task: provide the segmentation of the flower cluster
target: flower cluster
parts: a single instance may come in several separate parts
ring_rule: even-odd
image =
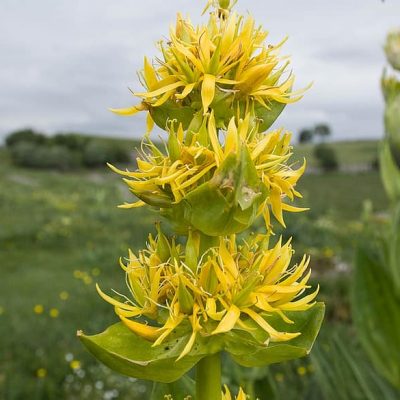
[[[123,302],[106,295],[97,287],[100,294],[106,301],[115,306],[115,312],[126,326],[134,332],[158,345],[180,324],[188,322],[192,333],[190,338],[179,358],[190,352],[198,334],[207,336],[226,333],[234,329],[240,329],[252,334],[254,329],[249,322],[254,323],[264,330],[267,336],[265,341],[287,341],[298,336],[300,332],[290,333],[278,331],[268,321],[268,317],[276,315],[288,324],[294,323],[284,313],[288,311],[305,311],[313,305],[318,289],[304,296],[300,296],[309,288],[308,282],[311,270],[307,272],[309,260],[305,255],[300,263],[291,267],[292,248],[290,242],[283,244],[281,238],[274,247],[269,247],[269,235],[254,235],[238,244],[235,235],[216,239],[217,243],[201,255],[199,236],[191,232],[185,246],[176,243],[174,239],[170,240],[160,230],[155,240],[150,234],[147,249],[136,255],[130,251],[126,264],[120,263],[126,273],[127,281],[132,298]],[[130,320],[139,316],[140,320]]]
[[[196,388],[198,400],[221,399],[220,383],[202,384],[210,365],[219,370],[219,352],[228,351],[235,361],[244,366],[261,366],[304,356],[310,351],[323,318],[324,306],[315,302],[318,291],[310,287],[309,257],[305,256],[297,263],[292,263],[293,252],[290,240],[284,243],[282,239],[273,240],[273,217],[284,227],[284,212],[304,211],[292,202],[302,196],[295,187],[305,168],[305,162],[299,166],[292,162],[291,134],[282,129],[268,130],[286,105],[300,99],[304,91],[292,91],[294,77],[288,70],[289,60],[279,57],[279,51],[285,40],[276,45],[266,43],[267,33],[250,16],[245,18],[231,11],[236,0],[209,0],[206,9],[214,7],[207,24],[196,26],[178,14],[176,25],[170,29],[169,41],[159,43],[161,56],[152,62],[145,58],[141,79],[146,91],[133,94],[142,100],[133,107],[113,111],[122,116],[148,110],[147,129],[137,160],[137,170],[122,170],[110,165],[121,176],[138,200],[119,207],[130,209],[148,205],[170,222],[176,236],[167,237],[157,223],[157,236],[150,235],[145,249],[135,253],[130,250],[126,261],[121,261],[130,295],[107,294],[97,287],[100,296],[113,306],[121,321],[101,334],[89,337],[80,332],[79,336],[91,352],[116,371],[135,377],[168,383],[178,379],[196,364],[199,372]],[[160,144],[149,136],[154,124],[167,131],[167,139]],[[263,221],[263,234],[244,233],[256,220]],[[231,395],[227,389],[222,399],[231,400]],[[241,389],[236,400],[246,399]]]
[[[143,145],[143,150],[137,161],[138,169],[133,172],[120,170],[110,165],[115,172],[126,177],[125,181],[131,190],[140,200],[134,203],[128,203],[120,206],[124,208],[135,208],[147,204],[159,208],[167,216],[174,212],[170,218],[177,225],[191,226],[211,235],[235,233],[244,229],[253,222],[258,215],[264,215],[267,227],[271,229],[270,208],[278,221],[284,226],[283,211],[297,212],[305,210],[283,202],[286,197],[293,202],[295,197],[302,197],[294,187],[304,171],[305,165],[295,170],[287,162],[291,155],[290,134],[279,129],[268,133],[259,132],[259,124],[253,121],[248,114],[236,124],[234,117],[230,120],[227,130],[218,132],[213,112],[196,129],[184,131],[181,123],[176,130],[172,122],[169,128],[168,141],[163,152],[147,137]],[[229,218],[233,210],[237,215],[251,208],[252,215],[246,222],[247,226],[231,224],[231,231],[227,230],[227,219],[222,217],[219,226],[214,228],[207,215],[202,219],[203,212],[208,212],[200,200],[204,197],[213,197],[214,203],[220,197],[224,210],[222,214]],[[182,222],[176,217],[181,216]]]
[[[262,120],[261,129],[269,128],[273,108],[281,109],[280,105],[295,102],[301,98],[303,91],[291,92],[295,76],[287,72],[289,60],[280,60],[278,53],[286,38],[276,45],[265,44],[268,33],[256,25],[252,17],[245,18],[234,13],[225,13],[221,16],[220,8],[211,13],[207,25],[194,26],[189,19],[185,19],[178,13],[176,26],[170,30],[170,37],[166,44],[162,40],[159,44],[161,55],[153,65],[146,57],[140,79],[147,91],[133,94],[143,100],[140,104],[124,109],[113,109],[117,113],[123,115],[132,115],[140,111],[149,110],[150,118],[164,130],[168,119],[177,118],[187,129],[194,114],[205,115],[212,109],[215,113],[217,128],[226,128],[231,118],[238,114],[243,117],[249,112]]]

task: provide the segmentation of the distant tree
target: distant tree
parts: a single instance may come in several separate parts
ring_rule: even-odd
[[[25,142],[37,144],[44,144],[47,140],[46,136],[33,130],[29,128],[27,129],[23,129],[15,131],[11,133],[6,137],[5,142],[7,147],[12,147],[18,143]]]
[[[331,135],[331,130],[328,124],[317,124],[314,129],[314,134],[318,136],[322,139],[324,139]]]
[[[88,143],[91,139],[88,137],[81,134],[71,133],[58,133],[50,139],[52,145],[53,144],[64,146],[72,150],[83,151],[83,149]]]
[[[316,145],[314,149],[314,155],[318,161],[320,167],[325,171],[333,171],[338,169],[339,165],[335,150],[330,146],[324,143],[319,143],[321,144]]]
[[[10,147],[10,152],[13,163],[16,165],[27,168],[48,169],[53,169],[65,171],[81,167],[81,158],[79,154],[70,150],[69,148],[59,145],[44,145],[27,141],[22,141]]]
[[[300,131],[299,136],[299,142],[305,144],[303,143],[308,143],[312,142],[314,134],[313,130],[309,129],[304,129]]]

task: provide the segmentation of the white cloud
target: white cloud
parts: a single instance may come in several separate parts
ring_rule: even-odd
[[[135,71],[141,67],[143,55],[156,55],[154,43],[168,32],[168,28],[178,10],[189,13],[196,22],[200,20],[199,14],[205,1],[190,2],[186,0],[149,0],[142,2],[131,0],[87,0],[83,1],[57,0],[2,0],[0,4],[0,137],[11,130],[26,126],[32,126],[47,132],[71,130],[111,135],[140,137],[143,132],[144,124],[143,117],[126,119],[114,116],[107,111],[108,106],[125,106],[135,102],[126,87],[140,88]],[[268,1],[242,0],[237,7],[242,11],[249,10],[271,34],[271,41],[277,41],[289,33],[290,39],[285,48],[285,54],[291,54],[299,88],[311,81],[316,82],[303,101],[286,109],[278,123],[294,131],[324,120],[331,124],[336,138],[380,137],[382,133],[382,101],[379,85],[379,79],[385,60],[381,49],[387,31],[398,24],[400,4],[397,0],[387,0],[384,4],[378,0],[309,0],[300,2],[292,0]]]

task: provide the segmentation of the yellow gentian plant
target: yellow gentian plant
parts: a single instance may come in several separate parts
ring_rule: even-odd
[[[388,213],[388,220],[383,234],[378,234],[375,226],[366,226],[368,234],[368,240],[361,241],[358,245],[355,260],[355,270],[353,282],[352,299],[353,318],[362,345],[376,371],[400,391],[400,359],[398,355],[400,351],[400,316],[399,312],[400,304],[400,130],[400,29],[395,29],[388,34],[385,48],[385,52],[393,73],[389,75],[386,68],[382,78],[382,87],[385,100],[385,136],[380,145],[380,171],[384,187],[390,203],[390,209]]]
[[[145,249],[135,253],[131,251],[120,263],[126,277],[130,296],[113,296],[96,286],[100,296],[113,306],[120,322],[95,336],[79,335],[86,347],[101,361],[116,371],[133,377],[167,383],[176,381],[196,367],[196,400],[233,399],[227,387],[221,395],[221,352],[227,352],[238,363],[247,367],[262,366],[304,356],[309,353],[323,319],[324,307],[315,301],[318,289],[309,287],[309,258],[305,255],[298,264],[291,262],[293,252],[291,241],[273,240],[273,226],[276,221],[285,226],[284,213],[304,211],[291,203],[300,195],[295,187],[305,168],[305,164],[295,167],[291,161],[290,134],[282,129],[267,131],[286,105],[300,99],[304,91],[292,91],[294,76],[288,69],[289,60],[279,56],[279,51],[285,40],[276,45],[266,44],[267,34],[251,17],[243,17],[232,11],[234,1],[221,0],[208,2],[205,12],[210,12],[206,25],[195,26],[179,14],[168,41],[159,43],[160,57],[152,62],[145,58],[141,78],[145,91],[133,95],[141,100],[129,108],[112,110],[121,115],[132,115],[146,110],[148,131],[144,136],[135,171],[122,170],[110,165],[123,179],[138,200],[119,206],[127,209],[149,206],[170,222],[176,236],[167,237],[158,222],[156,236],[150,235]],[[167,132],[167,137],[161,146],[150,138],[154,123]],[[245,233],[257,219],[264,222],[264,234]],[[245,393],[240,389],[237,399],[245,399]]]

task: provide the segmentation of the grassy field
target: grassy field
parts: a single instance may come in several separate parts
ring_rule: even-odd
[[[126,254],[128,248],[136,249],[144,245],[148,232],[154,231],[153,223],[157,216],[150,211],[140,210],[120,210],[115,207],[131,196],[118,177],[106,170],[84,171],[65,173],[19,169],[11,166],[4,150],[0,155],[0,271],[0,399],[100,399],[109,398],[130,399],[141,398],[147,387],[145,383],[129,381],[101,367],[82,348],[75,336],[77,328],[92,333],[100,331],[116,319],[111,308],[97,296],[94,285],[98,281],[103,288],[125,291],[123,275],[117,264],[118,258]],[[286,222],[299,245],[308,249],[317,248],[329,253],[331,236],[323,236],[327,230],[346,230],[350,223],[356,223],[361,212],[363,201],[370,198],[378,212],[387,208],[387,202],[381,186],[378,172],[367,172],[356,175],[338,173],[305,176],[299,186],[305,197],[300,203],[312,208],[310,212],[291,216]],[[352,153],[350,143],[343,148],[342,160],[358,162],[369,160],[373,155],[372,144],[362,142],[363,151]]]
[[[357,166],[371,165],[377,161],[378,142],[374,140],[366,140],[364,141],[348,141],[328,143],[335,151],[337,155],[339,164],[340,166],[345,168]],[[306,158],[308,165],[313,167],[317,166],[317,161],[313,154],[314,144],[308,144],[304,145],[299,145],[295,147],[295,157],[300,160]]]

